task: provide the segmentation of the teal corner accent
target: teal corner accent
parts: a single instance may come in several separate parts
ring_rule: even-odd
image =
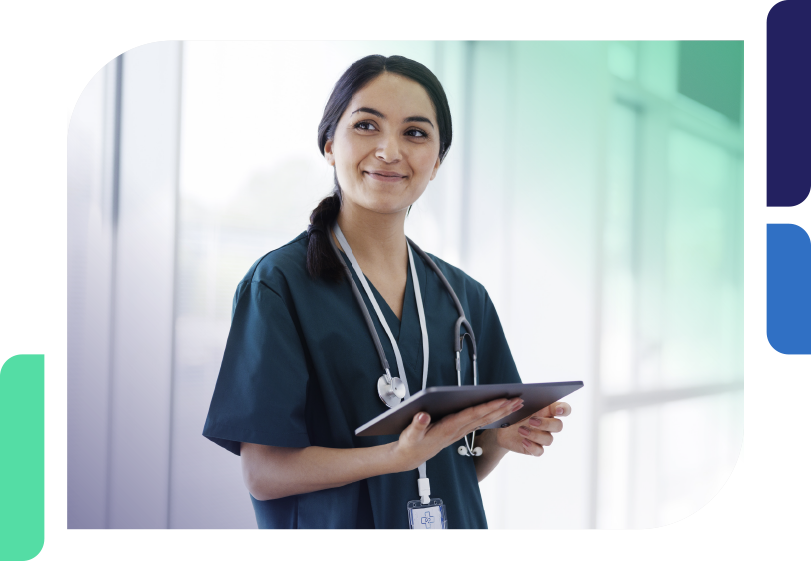
[[[27,561],[38,556],[44,546],[44,355],[17,355],[7,360],[0,370],[0,481],[0,561]]]

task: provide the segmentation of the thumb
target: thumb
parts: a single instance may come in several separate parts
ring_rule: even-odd
[[[420,412],[414,416],[413,420],[411,424],[414,428],[421,432],[423,432],[428,426],[431,420],[430,415],[424,412]]]

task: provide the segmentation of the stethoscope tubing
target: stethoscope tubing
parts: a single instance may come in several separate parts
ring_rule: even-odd
[[[460,352],[462,347],[460,332],[460,325],[464,326],[471,340],[474,359],[477,355],[476,348],[476,340],[472,329],[465,316],[465,313],[459,300],[455,292],[446,278],[435,262],[416,244],[408,237],[406,239],[413,249],[429,266],[440,279],[446,290],[453,300],[458,313],[459,317],[455,325],[455,352]]]
[[[463,336],[468,335],[471,341],[474,360],[477,355],[476,339],[458,297],[445,276],[434,261],[412,240],[406,236],[407,241],[415,252],[423,259],[440,279],[446,291],[452,299],[459,315],[455,325],[454,350],[456,354],[462,351],[462,337],[460,337],[461,326],[465,326],[466,332]],[[353,294],[363,314],[365,322],[375,346],[379,359],[388,381],[391,377],[388,362],[373,322],[355,282],[352,281],[352,275],[337,246],[330,231],[327,235],[330,244],[350,282]]]
[[[331,245],[349,280],[355,298],[363,314],[365,322],[370,333],[381,363],[387,382],[391,383],[391,376],[388,363],[380,340],[375,329],[372,319],[355,282],[353,282],[351,273],[338,248],[335,243],[331,230],[326,233]]]
[[[434,261],[418,246],[410,238],[406,237],[407,243],[415,251],[440,279],[446,291],[451,297],[459,316],[455,323],[454,334],[454,348],[458,385],[462,386],[460,363],[460,355],[462,348],[462,343],[465,336],[470,338],[472,350],[473,376],[473,384],[477,386],[477,367],[476,360],[477,356],[476,341],[473,331],[465,316],[464,310],[455,292],[445,276]],[[387,359],[370,314],[349,269],[336,245],[331,232],[325,232],[336,255],[350,283],[354,297],[362,313],[379,357],[387,384],[393,383]],[[474,432],[470,445],[466,434],[464,439],[468,454],[474,456]],[[419,467],[421,477],[425,477],[425,463]],[[410,255],[410,264],[413,276],[415,275],[413,262]],[[398,372],[402,377],[402,382],[406,384],[405,372]],[[426,334],[424,329],[424,347],[427,346]],[[426,372],[424,371],[423,386],[426,384]],[[466,332],[459,336],[464,325]],[[420,298],[419,293],[416,288],[416,297]],[[405,393],[409,395],[408,384]],[[422,322],[425,323],[425,319],[421,317]],[[422,310],[422,301],[419,306]]]

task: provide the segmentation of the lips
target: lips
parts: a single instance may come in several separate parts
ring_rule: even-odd
[[[377,171],[366,171],[365,173],[372,175],[379,176],[387,178],[402,178],[406,176],[404,176],[393,172]]]

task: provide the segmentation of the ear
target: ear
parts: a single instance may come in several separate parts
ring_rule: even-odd
[[[326,141],[324,148],[324,156],[326,160],[330,166],[335,166],[335,157],[332,150],[333,141],[334,140],[330,139]]]
[[[438,156],[434,166],[430,179],[430,181],[434,179],[435,178],[439,168],[441,164],[441,161],[439,155]]]

